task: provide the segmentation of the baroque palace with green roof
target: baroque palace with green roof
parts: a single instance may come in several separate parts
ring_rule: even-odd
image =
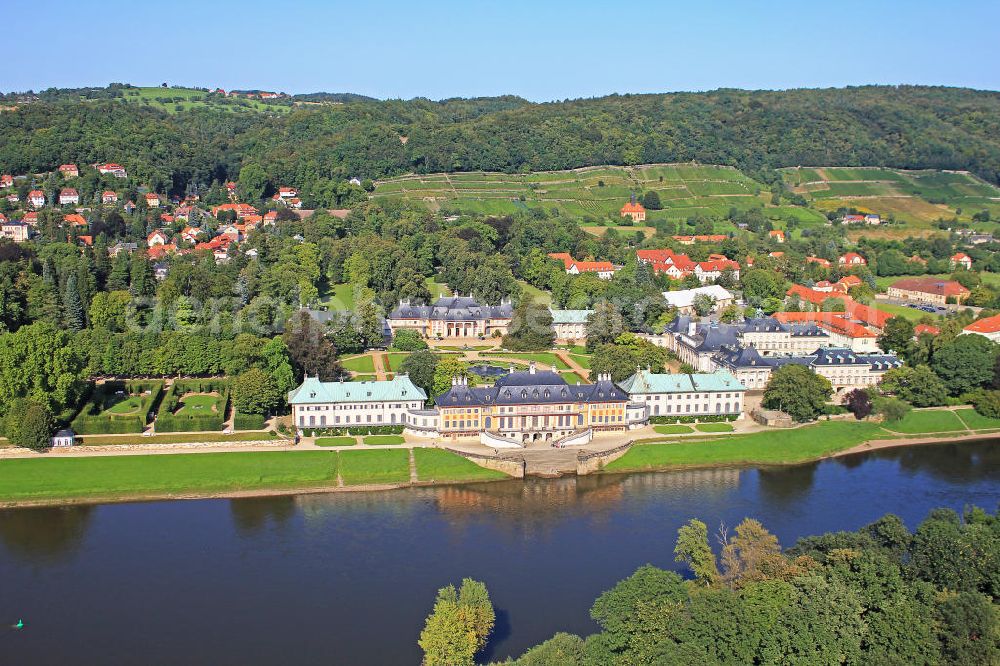
[[[387,381],[323,382],[312,376],[288,394],[295,426],[301,431],[358,427],[398,426],[412,436],[453,440],[475,438],[492,447],[518,447],[537,442],[565,445],[586,443],[595,433],[622,432],[647,426],[651,417],[727,418],[736,419],[742,417],[745,388],[727,371],[697,374],[657,374],[642,369],[618,385],[607,375],[598,375],[595,382],[570,384],[555,370],[538,370],[533,363],[527,371],[513,371],[499,377],[493,385],[470,386],[467,377],[455,376],[449,389],[434,399],[434,407],[426,407],[427,394],[402,373]]]

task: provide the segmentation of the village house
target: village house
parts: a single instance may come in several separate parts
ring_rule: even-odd
[[[264,214],[262,218],[263,224],[266,226],[273,226],[276,224],[278,212],[272,210]]]
[[[150,208],[158,208],[160,205],[160,198],[156,193],[150,192],[144,195],[146,205]]]
[[[147,235],[147,247],[150,248],[160,245],[165,245],[170,241],[167,235],[163,230],[157,229]]]
[[[17,222],[5,221],[0,224],[0,237],[11,240],[16,243],[21,243],[29,240],[30,230],[28,225]]]
[[[58,198],[59,205],[79,205],[79,195],[76,189],[72,188],[62,188],[59,193]]]
[[[103,204],[113,204],[117,203],[118,199],[116,192],[109,190],[105,190],[101,196],[101,200]]]
[[[569,253],[549,253],[549,257],[563,263],[567,274],[576,275],[584,273],[595,273],[600,279],[609,280],[613,277],[616,270],[612,263],[607,261],[576,261]]]
[[[192,243],[197,243],[203,232],[201,229],[196,227],[187,226],[180,232],[180,236],[185,242]]]
[[[857,353],[878,353],[882,351],[878,345],[878,332],[859,322],[854,321],[843,313],[831,312],[777,312],[772,315],[774,319],[785,324],[809,324],[814,325],[825,331],[829,338],[829,346],[847,348]]]
[[[71,213],[63,216],[63,222],[73,227],[80,228],[85,228],[89,225],[87,221],[80,213]]]
[[[769,238],[779,243],[785,243],[785,232],[782,230],[770,230],[769,233]]]
[[[740,263],[731,260],[720,254],[711,254],[706,262],[695,262],[686,254],[677,254],[668,248],[659,250],[637,250],[636,254],[638,261],[651,266],[655,274],[665,273],[671,278],[677,280],[692,274],[697,276],[700,282],[704,284],[719,279],[725,271],[731,271],[734,280],[738,280],[740,276]]]
[[[958,252],[951,256],[949,262],[950,268],[954,270],[957,269],[972,270],[973,261],[971,257],[963,252]]]
[[[891,298],[939,306],[943,306],[950,301],[959,304],[969,296],[969,290],[956,281],[944,280],[933,278],[904,278],[895,282],[887,288],[887,295]]]
[[[128,214],[134,213],[137,207],[133,200],[128,200],[123,207],[124,211]]]
[[[130,254],[138,250],[138,244],[134,242],[126,242],[120,241],[109,247],[108,252],[109,256],[113,258],[116,257],[123,252]]]
[[[298,197],[298,192],[297,188],[293,187],[281,186],[283,187],[279,187],[278,196],[282,199],[289,199],[293,198]]]
[[[881,224],[881,220],[880,215],[876,214],[865,214],[863,220],[865,224],[874,226]]]
[[[22,223],[27,224],[31,226],[37,226],[38,222],[38,212],[30,211],[25,213],[21,220]]]
[[[813,256],[808,256],[805,260],[809,263],[815,263],[826,268],[831,268],[831,263],[829,260]]]
[[[555,333],[555,343],[560,344],[586,344],[588,318],[594,310],[550,310],[553,322],[552,326]]]
[[[720,310],[734,303],[734,295],[721,286],[715,284],[695,288],[682,290],[663,292],[663,296],[668,305],[675,308],[679,314],[686,315],[695,313],[695,300],[700,296],[706,296],[712,299],[714,310]]]
[[[620,209],[620,218],[630,217],[633,222],[642,222],[646,220],[646,211],[644,207],[635,200],[634,196],[631,201],[627,203]]]
[[[65,178],[74,178],[79,177],[79,171],[77,165],[73,164],[63,164],[58,167],[60,174]]]
[[[710,373],[680,374],[664,374],[652,373],[648,369],[638,371],[621,383],[621,388],[625,390],[632,401],[644,404],[647,418],[659,416],[681,416],[685,417],[722,416],[738,419],[743,417],[743,397],[747,389],[728,371],[720,370]]]
[[[994,315],[994,316],[983,318],[967,326],[963,329],[962,334],[973,334],[982,336],[996,343],[1000,343],[1000,315]]]
[[[96,167],[99,173],[103,175],[108,174],[118,178],[127,178],[127,173],[124,167],[115,163],[104,163],[106,164],[101,164]]]
[[[463,297],[457,295],[439,298],[433,305],[412,305],[409,300],[401,300],[399,306],[392,311],[387,318],[387,324],[394,335],[397,330],[413,330],[426,338],[452,339],[457,338],[499,337],[506,334],[512,317],[513,309],[511,302],[506,298],[497,306],[482,305],[470,296]]]
[[[297,428],[332,428],[358,426],[404,425],[407,412],[422,410],[426,400],[426,393],[411,381],[406,374],[399,373],[392,380],[352,382],[322,382],[316,377],[306,377],[302,383],[288,394],[288,402],[292,410],[292,420]]]
[[[940,335],[941,331],[938,327],[926,324],[917,324],[914,328],[914,334],[913,339],[918,340],[920,336],[925,335],[937,336]]]
[[[846,268],[864,266],[868,264],[865,258],[856,252],[848,252],[838,258],[838,265],[842,267],[848,267]]]
[[[13,177],[9,174],[0,175],[0,189],[5,189],[14,187],[14,181]]]
[[[865,220],[863,215],[857,214],[845,214],[842,218],[842,224],[863,224]]]
[[[727,236],[720,234],[711,234],[707,235],[676,235],[672,236],[672,239],[683,245],[693,245],[696,243],[716,243],[721,242],[727,239]]]
[[[228,196],[231,200],[235,200],[237,193],[237,184],[232,181],[227,181],[225,184],[225,188]]]
[[[44,191],[35,189],[29,192],[28,198],[29,202],[33,207],[38,208],[44,207],[46,202],[46,197]]]
[[[20,202],[20,196],[15,192],[10,194],[5,197],[8,202],[12,204],[16,204]]]
[[[93,235],[78,235],[77,238],[77,244],[82,247],[93,247]]]
[[[169,271],[169,263],[165,261],[157,261],[153,266],[154,276],[156,280],[161,281],[165,280],[167,278]]]

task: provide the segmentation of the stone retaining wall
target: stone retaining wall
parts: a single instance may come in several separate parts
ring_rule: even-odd
[[[594,473],[601,470],[607,464],[625,455],[633,444],[632,439],[624,444],[609,450],[597,452],[578,453],[577,458],[577,475],[582,476]]]
[[[525,474],[525,463],[523,459],[519,458],[503,456],[497,457],[472,453],[450,448],[443,447],[448,451],[468,459],[478,465],[484,468],[502,472],[516,478],[524,478]]]

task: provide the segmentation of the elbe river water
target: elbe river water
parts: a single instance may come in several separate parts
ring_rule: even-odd
[[[416,640],[437,588],[468,576],[486,581],[498,612],[497,630],[486,659],[516,655],[560,630],[584,634],[596,630],[587,613],[596,596],[646,562],[674,569],[672,550],[677,527],[696,516],[713,528],[723,522],[731,526],[747,516],[758,518],[788,547],[799,536],[859,527],[890,511],[900,515],[912,530],[931,508],[977,505],[994,511],[1000,498],[1000,441],[896,448],[793,467],[700,470],[474,484],[369,493],[320,494],[231,500],[173,501],[0,511],[0,664],[417,664],[421,656]],[[10,627],[20,618],[26,623],[20,631]]]

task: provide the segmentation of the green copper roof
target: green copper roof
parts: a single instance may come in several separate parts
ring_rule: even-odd
[[[381,381],[343,382],[321,382],[315,377],[306,377],[302,384],[288,393],[288,403],[293,404],[313,404],[392,401],[426,400],[426,394],[405,375],[396,375],[393,380]]]
[[[708,392],[717,391],[745,391],[745,387],[730,373],[724,370],[719,370],[713,373],[685,374],[656,374],[641,369],[619,385],[631,395],[650,393],[678,393],[704,391]]]
[[[587,323],[588,316],[593,313],[593,310],[558,310],[550,309],[553,320],[553,324],[564,324]]]

